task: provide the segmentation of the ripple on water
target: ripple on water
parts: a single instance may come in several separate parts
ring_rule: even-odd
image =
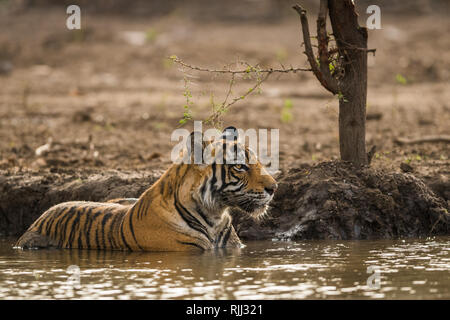
[[[450,298],[450,280],[448,274],[450,267],[450,237],[437,240],[374,241],[352,241],[342,242],[324,241],[248,243],[247,247],[240,254],[234,253],[219,255],[207,254],[194,256],[177,253],[108,253],[103,255],[84,251],[23,251],[18,255],[0,241],[0,299],[22,298],[27,299],[194,299],[294,299],[317,298],[357,298],[361,299],[406,298],[428,299],[439,298]],[[370,289],[366,281],[373,273],[367,273],[367,266],[376,266],[380,272],[381,280],[379,289]],[[78,265],[80,269],[80,285],[75,287],[68,280],[67,268],[71,265]]]

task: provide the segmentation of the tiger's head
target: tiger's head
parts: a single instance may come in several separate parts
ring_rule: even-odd
[[[195,138],[196,133],[201,136],[201,133],[195,132],[191,133],[187,145],[187,151],[194,164],[190,164],[191,175],[195,175],[195,182],[190,186],[191,194],[195,201],[199,203],[210,212],[219,212],[225,208],[239,208],[253,218],[259,218],[264,215],[277,188],[277,184],[273,177],[269,174],[257,158],[254,152],[246,146],[238,142],[237,131],[234,127],[229,127],[224,130],[222,137],[212,142],[204,142]],[[194,150],[200,151],[203,162],[194,160]]]

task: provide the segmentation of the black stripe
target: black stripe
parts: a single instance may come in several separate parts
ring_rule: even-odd
[[[54,219],[60,218],[56,224],[55,226],[55,230],[53,234],[50,234],[50,236],[53,240],[57,240],[58,234],[59,229],[62,222],[73,210],[74,207],[66,207],[65,209],[60,212],[59,212],[57,217]],[[61,216],[63,212],[66,212],[64,216]],[[67,208],[67,212],[66,210]]]
[[[105,226],[107,222],[111,217],[111,213],[108,211],[106,211],[101,222],[101,228],[102,238],[102,242],[103,248],[106,248],[106,241],[105,230]]]
[[[245,148],[245,152],[246,162],[249,163],[250,161],[249,151],[246,149]]]
[[[215,189],[215,184],[217,180],[216,175],[216,163],[213,163],[212,166],[212,172],[211,187],[211,191],[212,193]]]
[[[175,172],[175,176],[178,176],[179,174],[180,168],[181,170],[181,165],[178,165],[176,168]]]
[[[221,168],[221,181],[222,185],[225,184],[226,180],[226,176],[225,178],[226,172],[225,165],[222,165]]]
[[[74,231],[77,227],[79,222],[80,214],[81,214],[80,211],[82,208],[78,207],[77,210],[74,215],[75,216],[74,220],[72,224],[72,228],[69,235],[68,242],[68,243],[70,249],[73,245],[72,240],[73,242],[73,238],[75,235]]]
[[[113,220],[111,224],[111,234],[113,235],[116,229],[116,224],[120,221],[123,216],[123,212],[118,212],[113,216]],[[119,248],[120,246],[120,244],[115,241],[118,240],[114,237],[111,237],[113,248],[114,249]]]
[[[208,179],[206,179],[203,183],[203,184],[200,190],[202,199],[206,198],[205,197],[207,182],[208,184]]]
[[[97,249],[101,249],[100,245],[99,236],[99,229],[100,231],[99,222],[96,226],[95,237],[96,247]]]
[[[213,224],[207,217],[202,210],[200,206],[197,205],[196,207],[196,211],[200,216],[208,225],[208,226],[212,227],[213,225]]]
[[[63,208],[61,208],[63,209],[53,214],[52,217],[48,217],[51,218],[51,221],[47,224],[45,232],[46,232],[46,235],[50,235],[51,236],[50,232],[52,227],[56,220],[62,213],[63,212],[68,208],[67,207]]]
[[[143,202],[141,198],[141,201],[136,202],[134,206],[133,207],[131,212],[135,213],[137,216],[139,220],[140,218],[140,216]]]
[[[130,246],[128,244],[125,238],[123,230],[124,225],[124,221],[123,220],[121,226],[120,231],[121,237],[123,242],[128,249],[129,250],[131,251],[132,250]]]
[[[231,218],[230,220],[229,218],[226,224],[222,229],[216,239],[216,247],[219,247],[223,236],[225,232],[226,231],[227,231],[230,226],[231,222]]]
[[[224,247],[226,246],[230,236],[231,234],[232,226],[231,223],[228,227],[227,231],[224,236],[221,244],[220,247]]]
[[[144,206],[141,211],[140,214],[140,219],[142,219],[147,213],[147,211],[149,207],[151,204],[151,200],[147,199],[146,198]]]
[[[82,243],[82,238],[81,240],[82,236],[81,238],[82,234],[81,226],[80,224],[80,229],[78,233],[78,247],[79,249],[83,248]]]
[[[175,195],[175,202],[174,200],[175,207],[177,211],[181,217],[188,225],[188,226],[197,231],[203,234],[207,237],[209,241],[213,242],[206,229],[184,206],[180,203],[179,203],[177,198]]]
[[[52,216],[48,216],[50,217],[46,217],[48,218],[45,220],[49,222],[47,223],[44,231],[45,233],[43,234],[48,235],[49,235],[49,226],[51,226],[54,222],[54,217]]]
[[[41,217],[34,223],[37,225],[37,233],[41,234],[42,233],[43,223],[46,220]]]
[[[237,184],[240,180],[241,179],[237,176],[230,170],[229,173],[232,177],[238,180]]]
[[[224,227],[220,232],[217,238],[216,239],[215,243],[215,247],[218,248],[220,243],[220,239],[221,240],[225,230],[228,228],[226,227]]]
[[[207,232],[205,227],[194,217],[182,206],[175,202],[176,209],[179,214],[189,227],[205,235],[208,239],[208,240],[212,241],[212,240]]]
[[[180,244],[193,246],[202,250],[202,251],[206,250],[204,248],[200,246],[195,243],[189,242],[178,241]]]
[[[148,212],[148,210],[150,207],[152,203],[152,200],[148,199],[147,198],[145,208],[143,210],[143,216],[146,216]]]
[[[65,215],[64,217],[60,219],[59,223],[64,226],[62,231],[60,235],[59,244],[60,247],[62,247],[66,238],[66,234],[68,223],[71,217],[73,217],[75,212],[77,208],[78,207],[74,206],[69,209],[69,210]],[[59,226],[57,223],[57,228],[59,228]],[[56,239],[56,235],[55,233],[55,237]]]
[[[226,162],[227,158],[227,143],[224,142],[222,146],[222,150],[223,154],[222,154],[224,162],[223,160],[223,164],[224,164],[228,163]]]
[[[227,187],[231,185],[233,186],[237,186],[240,182],[241,179],[239,177],[235,176],[232,170],[228,170],[228,175],[230,175],[234,177],[234,178],[238,180],[235,182],[231,182],[225,183],[225,177],[224,179],[223,177],[224,181],[223,180],[222,185],[219,189],[218,191],[222,191]],[[240,190],[239,188],[238,190]]]
[[[134,212],[135,211],[131,211],[129,215],[129,227],[134,240],[139,249],[142,250],[142,248],[137,241],[134,231],[134,229],[132,221],[132,216]],[[140,208],[142,205],[143,200],[139,200],[141,201]]]
[[[109,249],[113,249],[114,248],[113,243],[113,234],[112,225],[114,221],[114,217],[115,217],[113,213],[111,216],[111,220],[109,232],[107,233],[107,237],[109,245]]]
[[[88,248],[89,249],[91,248],[90,235],[91,232],[92,224],[96,219],[101,212],[100,210],[95,213],[91,216],[94,207],[91,207],[88,212],[89,224],[87,225],[86,236]]]
[[[173,193],[177,193],[178,190],[180,186],[180,184],[184,183],[184,179],[187,174],[189,171],[188,169],[190,168],[189,165],[186,165],[186,170],[185,168],[184,173],[175,180],[176,181],[175,186],[175,192]],[[181,168],[181,166],[178,166],[175,177],[176,176],[178,176],[178,173]],[[169,188],[171,188],[171,184],[169,182]]]
[[[83,211],[83,215],[85,216],[84,224],[82,226],[80,220],[80,228],[78,242],[78,247],[81,248],[83,247],[84,248],[82,244],[82,237],[84,234],[85,238],[87,233],[86,227],[89,222],[89,214],[92,210],[92,208],[93,207],[89,206]],[[90,247],[88,239],[86,237],[86,245],[87,249],[90,249]]]
[[[42,219],[42,221],[39,226],[38,231],[38,232],[42,234],[43,229],[44,227],[44,223],[46,223],[46,228],[50,222],[51,215],[50,217],[50,215],[46,215],[45,218]]]
[[[165,186],[166,183],[164,179],[159,182],[160,194],[164,194],[164,190]]]

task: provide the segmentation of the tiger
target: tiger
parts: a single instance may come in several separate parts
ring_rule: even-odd
[[[238,208],[240,212],[256,219],[264,216],[277,188],[277,183],[260,162],[252,150],[237,141],[237,130],[233,127],[227,127],[222,136],[214,141],[196,143],[195,134],[200,133],[195,131],[190,134],[183,154],[189,154],[193,157],[195,145],[203,151],[209,146],[213,150],[220,147],[230,150],[238,150],[245,154],[245,161],[238,163],[228,163],[224,153],[210,164],[180,163],[173,163],[156,182],[138,198],[115,199],[105,202],[71,201],[55,205],[41,215],[16,242],[15,247],[24,249],[37,248],[53,248],[142,251],[202,251],[223,248],[240,248],[244,246],[232,225],[230,209]],[[229,138],[230,131],[234,134],[234,139]]]

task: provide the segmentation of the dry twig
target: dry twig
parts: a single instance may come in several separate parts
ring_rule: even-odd
[[[212,104],[213,113],[205,121],[214,125],[218,125],[219,123],[220,116],[224,113],[233,105],[239,101],[244,99],[253,92],[257,91],[264,81],[268,79],[270,75],[277,73],[281,74],[294,73],[301,71],[313,71],[310,69],[289,67],[291,68],[286,68],[281,63],[281,68],[272,68],[264,69],[257,66],[253,66],[245,62],[239,62],[247,68],[243,69],[231,69],[231,67],[220,69],[210,69],[189,64],[183,61],[176,56],[171,56],[168,58],[175,63],[187,69],[215,74],[226,74],[231,75],[231,77],[224,101],[217,108],[213,101]],[[254,86],[247,90],[245,93],[230,100],[232,93],[232,89],[238,75],[245,77],[248,75],[251,79],[252,75],[256,78],[256,82]]]
[[[337,82],[336,80],[332,78],[329,68],[328,38],[326,32],[326,16],[328,7],[326,1],[321,0],[320,6],[319,17],[317,21],[319,57],[319,66],[314,55],[311,43],[307,16],[305,10],[297,4],[292,7],[299,14],[302,28],[303,39],[305,47],[305,54],[311,67],[312,71],[321,84],[325,88],[333,94],[337,94],[339,92]]]
[[[284,68],[282,65],[282,69],[271,68],[265,69],[257,68],[248,64],[245,65],[249,66],[245,69],[236,70],[228,69],[210,69],[196,66],[186,63],[174,55],[169,58],[174,62],[180,65],[189,69],[198,71],[203,72],[213,73],[232,74],[243,74],[256,73],[254,72],[261,73],[294,73],[302,71],[312,71],[312,69],[304,68],[296,68],[292,67],[288,68]]]

